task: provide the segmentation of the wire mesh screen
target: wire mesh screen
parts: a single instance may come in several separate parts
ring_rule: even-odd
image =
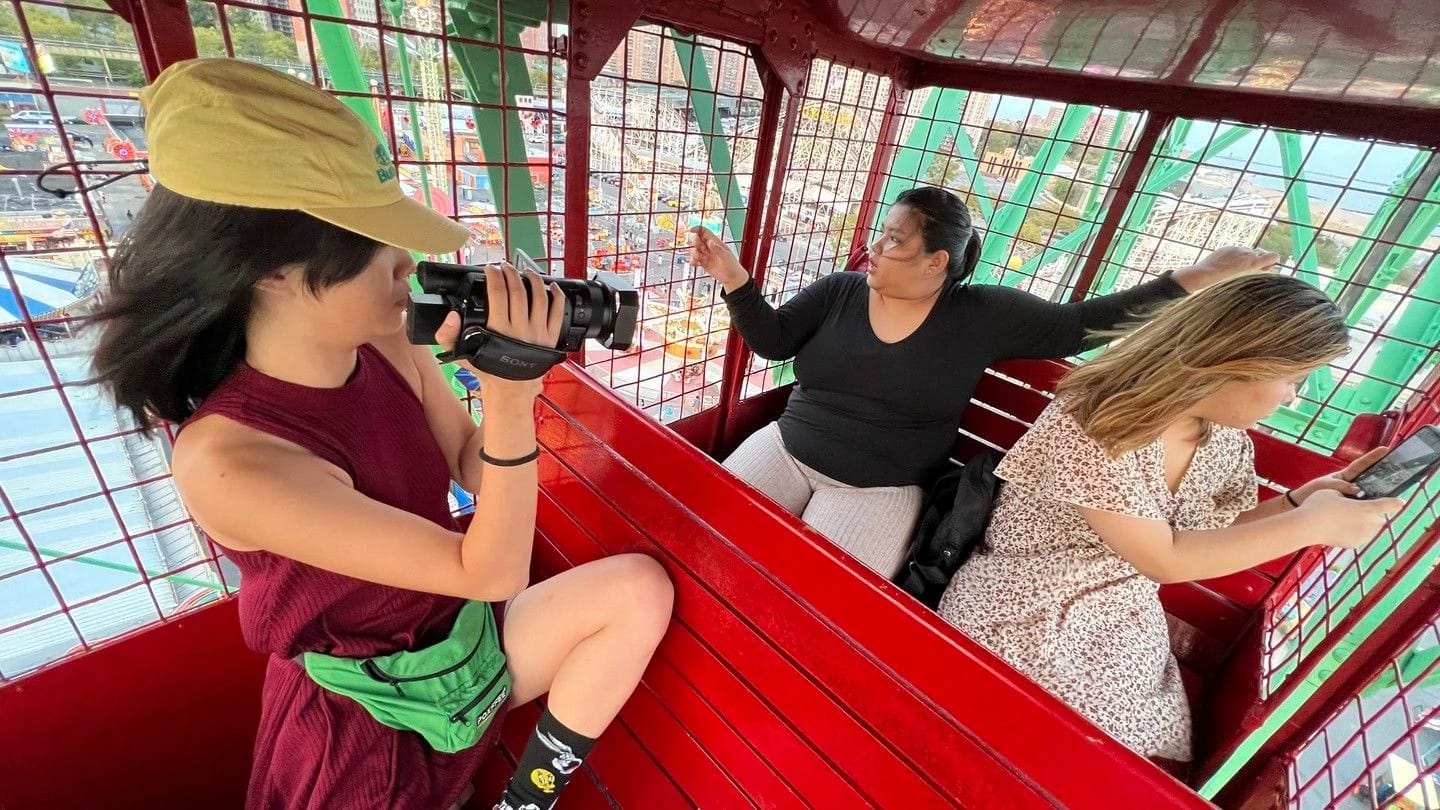
[[[913,185],[939,185],[962,196],[984,241],[974,281],[1018,287],[1055,301],[1069,294],[1091,242],[1105,216],[1117,178],[1129,160],[1144,114],[1087,105],[1070,105],[1021,97],[932,88],[914,92],[899,129],[899,146],[887,174],[881,201],[887,204]]]
[[[1169,127],[1151,159],[1091,290],[1096,295],[1193,262],[1209,251],[1227,244],[1257,245],[1281,253],[1283,269],[1321,288],[1344,309],[1352,331],[1352,352],[1309,377],[1298,401],[1265,421],[1266,429],[1285,439],[1327,453],[1335,450],[1355,415],[1402,405],[1417,394],[1440,358],[1440,271],[1435,264],[1440,235],[1440,157],[1434,151],[1408,146],[1221,123],[1180,120]]]
[[[1326,549],[1321,561],[1300,580],[1272,594],[1266,603],[1266,630],[1261,689],[1262,698],[1274,693],[1299,671],[1366,598],[1401,572],[1396,568],[1403,559],[1433,535],[1440,512],[1440,480],[1432,479],[1407,495],[1407,506],[1381,535],[1359,550]]]
[[[799,102],[790,154],[774,182],[783,183],[777,223],[765,272],[765,295],[777,306],[823,275],[842,269],[856,230],[891,88],[890,79],[831,62],[812,62],[805,95]],[[742,395],[748,397],[793,381],[790,362],[773,362],[752,356]]]
[[[555,57],[552,43],[567,31],[564,13],[542,4],[514,8],[498,5],[491,14],[451,16],[443,3],[390,0],[305,0],[283,4],[189,1],[200,56],[233,56],[263,64],[330,90],[384,138],[398,165],[401,185],[407,195],[469,226],[473,237],[457,258],[470,264],[499,261],[518,248],[544,264],[563,255],[564,103],[560,92],[567,74],[564,61]]]
[[[1302,8],[1259,0],[1247,0],[1234,5],[1219,29],[1212,46],[1198,64],[1194,76],[1195,83],[1262,90],[1322,94],[1359,99],[1431,103],[1440,95],[1440,73],[1435,67],[1440,45],[1433,26],[1433,6],[1425,0],[1383,0],[1358,6],[1342,17],[1308,14]],[[1384,41],[1383,50],[1373,44]]]
[[[589,219],[587,260],[592,271],[614,271],[640,291],[642,308],[636,346],[624,354],[591,349],[585,368],[642,410],[667,423],[718,405],[728,314],[710,277],[689,262],[689,229],[707,227],[735,245],[751,212],[749,187],[756,156],[763,91],[755,65],[744,47],[723,40],[691,36],[651,24],[633,29],[591,86],[591,172],[588,181]]]
[[[1440,621],[1434,620],[1423,626],[1407,650],[1384,668],[1377,678],[1344,706],[1303,746],[1289,768],[1290,798],[1288,806],[1300,810],[1440,807],[1440,713]]]
[[[148,177],[126,175],[147,150],[136,91],[144,83],[132,28],[102,4],[7,3],[0,10],[0,101],[8,147],[0,153],[0,331],[0,667],[0,683],[147,624],[165,619],[232,591],[237,579],[188,519],[168,479],[168,436],[147,437],[90,382],[94,333],[81,326],[106,286],[109,249],[128,230],[150,187]],[[46,188],[83,191],[58,197],[39,188],[42,171]]]

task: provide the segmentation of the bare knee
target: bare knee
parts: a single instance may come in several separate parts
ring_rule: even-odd
[[[612,587],[612,622],[624,625],[638,635],[652,636],[657,641],[669,625],[674,599],[674,586],[667,572],[654,558],[644,554],[630,553],[607,558],[604,562],[611,570],[607,571],[607,578]]]

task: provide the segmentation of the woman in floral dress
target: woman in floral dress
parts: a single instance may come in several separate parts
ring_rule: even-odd
[[[1223,577],[1314,544],[1352,548],[1372,539],[1401,504],[1395,499],[1363,501],[1342,497],[1355,489],[1348,481],[1385,452],[1380,448],[1335,475],[1316,480],[1260,505],[1249,429],[1293,397],[1306,376],[1349,350],[1342,313],[1320,291],[1288,276],[1262,275],[1231,280],[1179,301],[1062,381],[1055,400],[996,468],[1003,486],[981,552],[957,572],[940,603],[942,616],[1136,751],[1175,768],[1191,759],[1191,718],[1158,593],[1160,584]]]

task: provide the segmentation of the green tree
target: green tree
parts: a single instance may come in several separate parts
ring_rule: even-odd
[[[1048,188],[1050,195],[1063,204],[1068,204],[1068,198],[1073,186],[1073,181],[1066,177],[1058,176],[1049,181]]]
[[[267,61],[281,62],[294,60],[298,58],[297,49],[297,43],[291,37],[279,32],[267,32],[263,47]],[[373,49],[361,49],[362,55],[367,51],[373,51]],[[378,55],[375,62],[378,69]]]
[[[217,28],[204,27],[194,29],[194,34],[198,55],[202,57],[221,57],[225,55],[223,37]]]
[[[1283,222],[1272,222],[1259,242],[1259,247],[1297,260],[1301,257],[1294,255],[1292,224]],[[1316,236],[1313,247],[1304,248],[1312,252],[1320,265],[1332,269],[1339,265],[1349,249],[1339,244],[1331,235],[1320,233]]]
[[[197,2],[197,0],[188,0],[187,7],[193,28],[216,28],[218,24],[215,6],[207,2]]]
[[[1017,237],[1023,242],[1030,243],[1034,245],[1045,245],[1049,232],[1048,223],[1045,227],[1036,222],[1034,217],[1028,217],[1022,225]]]
[[[39,7],[27,6],[25,12],[32,36],[37,40],[91,41],[88,30],[81,24]],[[0,18],[0,34],[20,35],[19,24],[12,11]]]
[[[1423,253],[1412,258],[1396,275],[1394,285],[1408,288],[1414,285],[1427,264],[1433,260],[1431,256]]]
[[[379,49],[371,47],[357,46],[355,50],[362,67],[368,71],[380,71],[381,63]],[[387,66],[393,76],[399,77],[400,73],[398,62],[398,55],[387,54]]]
[[[924,182],[930,185],[946,187],[953,187],[960,177],[963,166],[960,160],[949,154],[937,153],[933,158],[924,177]]]
[[[535,93],[542,96],[552,95],[554,91],[551,88],[551,74],[543,59],[538,59],[530,65],[528,71],[532,87]]]
[[[858,212],[852,211],[837,214],[833,216],[829,227],[829,244],[835,256],[842,257],[848,255],[851,243],[858,224]]]
[[[81,38],[85,41],[101,44],[112,44],[130,47],[134,47],[134,36],[130,25],[115,14],[86,11],[70,11],[70,20],[81,28],[87,33]]]
[[[132,87],[143,87],[146,83],[146,78],[142,67],[139,62],[111,62],[111,74],[117,81]]]
[[[1030,135],[1026,135],[1021,138],[1017,155],[1028,157],[1033,157],[1038,154],[1041,148],[1047,140],[1043,137]]]
[[[1014,133],[1002,130],[992,130],[985,139],[982,147],[985,154],[1000,154],[1016,145],[1017,137]]]

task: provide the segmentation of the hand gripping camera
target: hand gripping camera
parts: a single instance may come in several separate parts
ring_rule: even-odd
[[[564,298],[562,326],[557,346],[549,347],[525,343],[487,329],[488,300],[483,267],[420,261],[417,266],[417,278],[423,293],[411,293],[407,320],[409,341],[417,345],[433,345],[435,334],[451,310],[461,315],[460,332],[453,350],[437,356],[443,362],[466,358],[480,371],[509,380],[534,380],[565,359],[565,353],[580,351],[586,339],[596,339],[606,348],[624,351],[632,346],[639,310],[639,294],[620,277],[604,271],[591,280],[540,277],[547,284],[554,280]],[[540,271],[534,261],[521,251],[516,251],[516,269]],[[527,300],[532,291],[526,283]]]

